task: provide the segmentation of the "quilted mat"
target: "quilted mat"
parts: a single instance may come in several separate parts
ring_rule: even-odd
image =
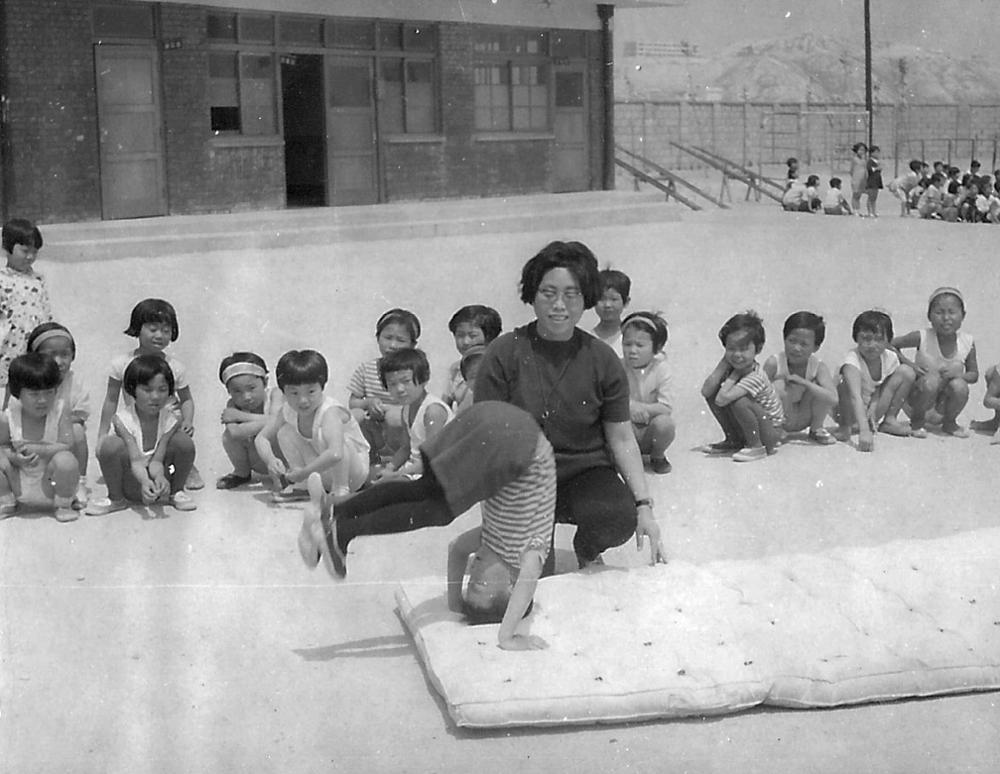
[[[720,561],[697,565],[681,562],[629,570],[607,567],[594,572],[561,575],[540,581],[529,630],[549,642],[546,651],[504,652],[497,647],[497,625],[469,626],[447,609],[443,579],[410,580],[399,587],[395,597],[429,675],[457,726],[477,728],[622,722],[731,713],[759,705],[800,708],[835,706],[996,689],[1000,686],[1000,529],[985,529],[932,540],[905,540],[874,547],[833,549],[824,553],[774,556],[758,560]]]

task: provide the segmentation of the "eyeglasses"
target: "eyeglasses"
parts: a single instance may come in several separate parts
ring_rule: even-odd
[[[572,304],[581,300],[583,296],[582,291],[578,288],[568,288],[560,292],[557,288],[545,287],[538,290],[537,295],[543,300],[548,303],[553,303],[561,297],[565,303]]]

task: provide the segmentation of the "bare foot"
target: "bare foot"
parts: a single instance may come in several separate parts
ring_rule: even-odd
[[[839,441],[844,442],[849,442],[851,435],[851,431],[849,427],[843,426],[838,426],[838,428],[833,432],[833,436]]]
[[[908,437],[911,433],[910,428],[896,419],[885,419],[879,426],[879,431],[890,435],[902,437]]]
[[[967,438],[969,435],[969,431],[965,428],[952,421],[953,422],[947,422],[942,424],[942,431],[947,434],[959,438]]]

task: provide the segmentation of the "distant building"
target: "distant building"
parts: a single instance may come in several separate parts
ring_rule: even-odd
[[[451,0],[162,0],[4,0],[0,5],[0,212],[44,221],[112,219],[175,214],[277,208],[292,205],[338,205],[414,199],[596,189],[613,185],[611,21],[615,6],[656,5],[646,0],[599,4],[586,0],[510,0],[455,3]]]
[[[623,45],[623,52],[625,57],[630,57],[650,59],[665,59],[695,57],[699,56],[698,46],[685,41],[671,42],[626,41]]]

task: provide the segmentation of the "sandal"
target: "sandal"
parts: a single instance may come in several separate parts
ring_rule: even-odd
[[[829,445],[834,444],[838,441],[829,431],[824,428],[820,428],[815,430],[810,430],[808,434],[808,438],[815,443],[822,445]]]
[[[249,483],[252,480],[250,475],[242,476],[234,472],[231,472],[219,478],[216,483],[216,488],[222,490],[234,489]]]
[[[332,507],[320,516],[323,532],[325,548],[321,553],[324,565],[330,575],[335,578],[342,579],[346,577],[346,557],[339,547],[335,519]]]

